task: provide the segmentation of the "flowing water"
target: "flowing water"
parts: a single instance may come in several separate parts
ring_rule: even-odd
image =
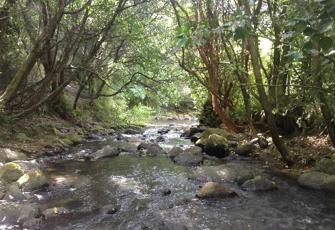
[[[92,162],[84,161],[75,161],[70,157],[77,151],[93,151],[108,144],[115,145],[115,139],[111,138],[87,142],[75,147],[62,157],[45,159],[46,172],[52,182],[48,191],[39,193],[36,197],[36,201],[42,209],[56,207],[66,207],[71,213],[43,221],[41,229],[117,229],[121,230],[130,229],[197,229],[201,230],[210,229],[273,229],[335,229],[335,195],[300,188],[295,182],[278,177],[266,169],[264,173],[273,178],[279,186],[278,190],[258,193],[242,191],[237,184],[228,184],[238,192],[239,197],[226,199],[202,200],[195,199],[195,192],[202,183],[190,177],[192,168],[177,165],[165,156],[140,156],[129,153],[124,153],[117,157]],[[124,139],[137,144],[144,139],[154,139],[158,136],[157,131],[162,128],[172,129],[169,133],[163,135],[165,139],[161,146],[168,149],[176,145],[186,148],[191,145],[190,141],[179,137],[183,129],[191,125],[194,121],[170,122],[166,121],[148,125],[144,135],[123,135]],[[243,159],[238,159],[234,161],[246,167],[258,167],[263,169],[262,165],[253,160]],[[113,214],[105,214],[101,208],[107,205],[112,205],[119,210]]]

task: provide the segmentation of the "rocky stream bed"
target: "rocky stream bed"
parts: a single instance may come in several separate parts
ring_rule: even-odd
[[[335,229],[335,162],[325,159],[319,163],[318,169],[305,173],[296,180],[287,178],[273,171],[261,162],[248,156],[260,148],[267,148],[267,141],[261,138],[244,145],[239,144],[242,137],[231,137],[222,130],[198,127],[195,120],[159,120],[147,125],[143,131],[135,128],[130,128],[110,136],[92,136],[85,141],[60,155],[46,156],[30,161],[25,155],[8,150],[2,150],[0,170],[0,229],[126,229],[233,229]],[[197,147],[192,142],[197,142]]]

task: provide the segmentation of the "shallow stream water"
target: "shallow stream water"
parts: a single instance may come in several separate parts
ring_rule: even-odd
[[[302,188],[292,181],[278,177],[259,163],[249,159],[235,159],[235,163],[247,167],[261,168],[267,175],[277,182],[279,189],[274,191],[257,193],[242,191],[238,185],[233,183],[227,185],[236,190],[239,196],[235,198],[207,200],[200,200],[195,198],[195,192],[202,183],[191,177],[192,168],[177,165],[165,156],[152,157],[126,153],[114,158],[103,159],[94,162],[88,161],[76,161],[71,159],[71,154],[80,151],[93,151],[106,145],[116,143],[112,137],[99,140],[86,142],[73,148],[62,157],[44,159],[46,172],[52,182],[49,191],[36,194],[36,201],[43,209],[57,207],[64,207],[70,210],[70,214],[48,219],[41,224],[41,229],[76,229],[80,230],[103,229],[188,229],[192,230],[219,229],[243,230],[248,229],[327,229],[331,230],[335,229],[335,194],[327,194]],[[167,150],[177,145],[186,148],[191,145],[190,141],[179,137],[183,130],[192,125],[195,121],[181,121],[157,121],[147,126],[144,135],[122,135],[124,139],[136,144],[144,140],[154,139],[160,135],[156,132],[162,128],[172,129],[169,133],[162,135],[166,139],[160,145]],[[110,216],[102,212],[101,208],[110,204],[114,205],[119,210]]]

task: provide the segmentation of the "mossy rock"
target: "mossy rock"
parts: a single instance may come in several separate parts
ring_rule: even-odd
[[[69,146],[80,143],[81,141],[82,143],[83,137],[83,136],[75,134],[70,134],[60,139],[59,138],[59,142],[65,146]]]
[[[17,182],[22,190],[26,192],[28,191],[29,192],[36,190],[38,190],[48,185],[48,181],[46,177],[40,169],[36,168],[29,171],[22,176],[17,180]]]
[[[30,170],[34,168],[38,168],[38,165],[35,163],[28,161],[15,161],[13,162],[7,163],[2,167],[0,169],[0,179],[8,183],[14,182],[16,181],[22,176]]]

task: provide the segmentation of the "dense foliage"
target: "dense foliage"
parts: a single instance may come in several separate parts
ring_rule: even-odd
[[[193,108],[193,99],[200,110],[208,99],[206,107],[213,111],[229,131],[240,132],[246,123],[251,135],[255,135],[255,118],[261,121],[263,116],[274,142],[284,159],[288,160],[288,150],[278,135],[282,133],[303,134],[326,128],[331,140],[335,144],[334,90],[335,40],[334,22],[335,0],[259,0],[255,1],[243,0],[233,1],[211,0],[172,0],[168,1],[138,0],[60,0],[56,1],[42,0],[0,0],[0,88],[1,92],[0,103],[3,116],[19,119],[37,111],[44,112],[56,112],[64,116],[81,116],[87,110],[98,119],[107,120],[116,114],[121,120],[134,121],[132,114],[144,114],[149,115],[151,111],[163,108],[181,109],[188,107]]]

